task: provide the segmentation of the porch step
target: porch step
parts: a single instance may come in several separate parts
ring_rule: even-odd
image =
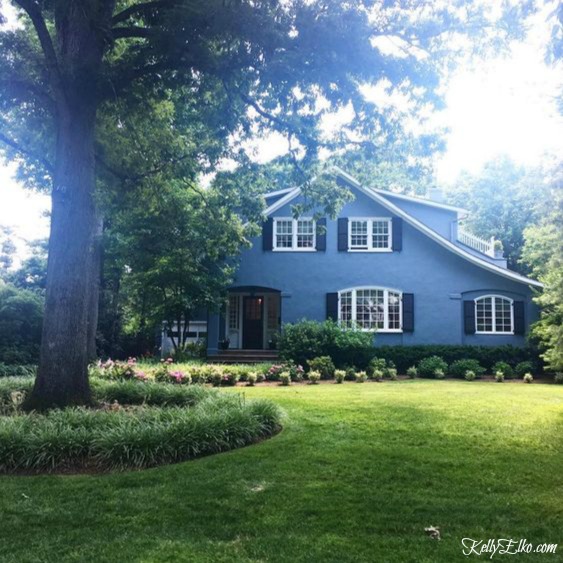
[[[277,350],[227,350],[223,351],[219,351],[218,354],[210,355],[207,358],[210,363],[250,363],[273,362],[277,360],[279,356]]]

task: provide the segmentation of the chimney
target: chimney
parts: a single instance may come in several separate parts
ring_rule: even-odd
[[[443,203],[444,199],[444,195],[442,190],[439,188],[430,188],[428,192],[428,196],[430,200],[439,203]]]

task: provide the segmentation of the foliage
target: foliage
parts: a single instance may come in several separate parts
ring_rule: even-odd
[[[290,373],[286,371],[285,371],[280,374],[279,379],[281,385],[284,386],[288,386],[290,385],[292,380],[291,377]]]
[[[0,378],[5,377],[30,376],[36,376],[37,365],[21,364],[11,365],[0,363]]]
[[[141,468],[181,461],[246,445],[275,432],[280,423],[279,409],[267,401],[244,402],[234,396],[210,395],[195,404],[190,410],[180,407],[124,407],[116,403],[103,410],[75,409],[54,410],[42,415],[35,414],[4,417],[0,420],[0,472],[50,472],[86,469],[99,470]]]
[[[496,382],[503,383],[505,380],[505,374],[501,371],[497,371],[495,374],[495,380]]]
[[[383,358],[373,358],[369,363],[366,370],[368,377],[372,377],[375,371],[379,371],[383,374],[387,368],[387,361]]]
[[[559,371],[563,369],[563,191],[561,187],[561,168],[551,183],[551,192],[546,202],[538,206],[541,219],[537,225],[528,227],[525,232],[525,244],[523,252],[523,262],[531,267],[533,273],[544,285],[543,290],[536,295],[535,301],[541,308],[540,319],[532,328],[532,335],[539,340],[542,350],[542,357],[549,369]]]
[[[359,371],[355,373],[356,377],[356,382],[358,383],[362,383],[366,382],[368,377],[366,372],[364,371]]]
[[[495,374],[499,372],[503,374],[506,379],[510,379],[514,377],[514,371],[511,365],[506,362],[500,361],[494,364],[491,371]]]
[[[346,377],[346,371],[344,370],[335,370],[335,383],[340,384],[342,384],[344,381]]]
[[[321,378],[321,374],[317,371],[312,370],[308,372],[307,377],[308,380],[310,384],[314,385],[318,383]]]
[[[281,357],[287,360],[291,359],[298,364],[306,365],[309,360],[321,356],[329,356],[335,365],[340,368],[351,365],[355,365],[359,367],[366,367],[374,353],[373,344],[373,335],[352,327],[341,327],[333,321],[329,320],[322,322],[303,320],[297,323],[284,325],[279,341],[279,349]]]
[[[255,372],[250,372],[247,377],[247,385],[250,386],[254,386],[256,383],[258,378],[258,374]]]
[[[531,373],[525,373],[523,377],[523,381],[526,383],[532,383],[534,378],[533,377]]]
[[[447,363],[440,357],[435,355],[424,358],[420,361],[417,367],[418,375],[424,378],[434,378],[438,369],[444,373],[448,371],[448,367]]]
[[[559,372],[554,374],[554,383],[559,384],[563,384],[563,373]]]
[[[524,376],[527,372],[531,372],[534,371],[534,366],[532,362],[528,361],[524,361],[517,364],[514,369],[514,375],[519,378]]]
[[[307,361],[310,370],[317,371],[321,374],[321,379],[330,379],[334,377],[335,367],[333,362],[330,356],[320,356]]]
[[[370,376],[374,381],[382,381],[384,376],[384,371],[379,369],[375,369],[373,370],[372,371],[371,376],[368,375],[369,378]]]
[[[435,380],[436,379],[444,379],[445,377],[445,372],[441,369],[436,369],[434,373]]]
[[[532,347],[516,347],[508,345],[498,346],[473,346],[451,345],[417,345],[415,346],[378,346],[374,351],[378,357],[394,363],[400,373],[405,373],[410,366],[417,365],[423,359],[429,356],[440,356],[446,363],[450,364],[457,360],[466,359],[474,359],[490,373],[496,361],[504,361],[513,366],[522,361],[531,361],[539,367],[541,363],[536,349]]]
[[[467,381],[473,381],[476,379],[477,375],[473,371],[469,370],[465,372],[464,379]]]
[[[417,366],[412,366],[408,368],[406,373],[409,378],[414,379],[418,376],[418,371],[416,367]]]
[[[348,381],[355,381],[356,377],[356,371],[354,367],[346,367],[345,371],[346,373],[345,379]]]
[[[10,284],[6,284],[0,280],[0,362],[8,364],[36,364],[39,356],[39,346],[41,334],[43,311],[43,298],[32,290],[20,289]]]
[[[482,367],[480,365],[478,361],[473,359],[464,359],[453,362],[449,367],[449,374],[455,377],[463,378],[467,371],[471,371],[475,373],[476,377],[480,377],[484,374],[486,370]]]

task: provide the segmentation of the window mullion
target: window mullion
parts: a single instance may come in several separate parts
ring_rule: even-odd
[[[384,330],[388,330],[389,326],[389,317],[388,313],[389,313],[388,309],[389,305],[389,298],[388,291],[384,290],[383,294],[384,298],[383,302],[384,308]]]
[[[373,250],[373,220],[369,219],[367,222],[368,242],[367,246],[368,250]]]
[[[497,332],[496,327],[496,297],[492,297],[491,299],[491,303],[492,323],[492,331],[493,333]]]
[[[353,323],[355,324],[357,319],[356,310],[356,290],[351,291],[351,318]]]

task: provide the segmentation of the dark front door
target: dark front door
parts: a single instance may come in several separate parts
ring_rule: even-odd
[[[263,307],[264,297],[259,297],[244,296],[243,301],[243,349],[263,349]]]

